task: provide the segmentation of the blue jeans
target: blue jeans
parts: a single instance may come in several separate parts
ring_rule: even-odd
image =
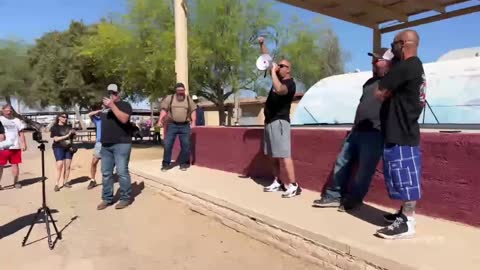
[[[121,194],[120,199],[122,201],[130,201],[132,192],[131,183],[128,166],[131,152],[131,144],[125,143],[121,143],[117,144],[103,144],[100,152],[101,154],[101,168],[103,180],[102,181],[103,188],[102,195],[102,200],[112,204],[114,195],[113,190],[114,181],[113,174],[114,167],[116,167],[116,171],[119,179],[120,190]]]
[[[362,202],[368,191],[371,181],[383,152],[384,142],[383,137],[380,132],[366,132],[352,131],[345,140],[340,153],[337,158],[334,169],[333,182],[326,188],[326,195],[332,198],[344,198],[356,202]],[[355,161],[358,161],[358,169],[351,185],[351,193],[347,195],[347,187],[352,177],[352,168]]]
[[[172,149],[177,135],[179,136],[181,148],[180,156],[178,162],[181,166],[184,165],[189,165],[190,153],[190,147],[191,131],[190,124],[182,124],[168,123],[167,129],[164,141],[164,153],[162,165],[166,166],[170,165],[172,158]]]

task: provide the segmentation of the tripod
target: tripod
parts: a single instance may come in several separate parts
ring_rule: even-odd
[[[429,108],[437,123],[437,124],[441,124],[440,123],[435,114],[430,106],[430,105],[427,100],[425,100],[426,104],[426,106],[424,106],[423,113],[423,124],[425,123],[425,119],[426,111],[427,105],[428,107]]]
[[[37,141],[41,144],[37,147],[41,150],[42,174],[42,207],[38,209],[38,210],[31,224],[27,234],[22,242],[22,246],[24,246],[35,224],[41,216],[44,222],[45,222],[48,236],[48,244],[50,249],[52,250],[54,246],[54,242],[52,242],[50,231],[50,227],[49,222],[51,222],[55,230],[57,236],[57,240],[62,239],[61,232],[58,231],[57,227],[53,218],[50,210],[46,204],[45,181],[46,177],[45,176],[45,158],[44,160],[45,143],[46,141]]]

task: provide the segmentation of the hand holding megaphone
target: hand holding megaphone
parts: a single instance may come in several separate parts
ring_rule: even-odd
[[[264,71],[268,69],[273,67],[273,61],[272,57],[268,54],[263,54],[257,59],[256,63],[257,69],[261,70],[259,71]]]

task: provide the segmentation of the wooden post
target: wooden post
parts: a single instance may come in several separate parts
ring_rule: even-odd
[[[379,29],[377,25],[374,29],[373,27],[373,52],[374,52],[381,48],[381,39],[382,35],[380,30]]]
[[[187,15],[186,4],[184,0],[174,0],[175,28],[176,54],[175,66],[176,76],[177,82],[182,82],[185,86],[187,96],[189,92],[188,71],[188,54]]]

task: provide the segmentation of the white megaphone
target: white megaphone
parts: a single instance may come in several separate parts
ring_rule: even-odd
[[[264,71],[272,67],[273,61],[272,57],[268,54],[263,54],[257,59],[256,63],[257,69],[261,71]]]

